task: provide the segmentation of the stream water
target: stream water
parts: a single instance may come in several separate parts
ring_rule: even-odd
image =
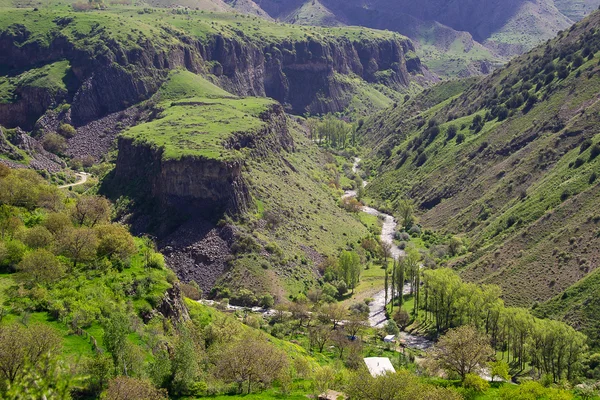
[[[391,256],[396,260],[405,255],[404,251],[394,244],[394,239],[397,223],[394,217],[371,207],[363,206],[362,211],[381,218],[383,222],[381,234],[381,242],[391,244]],[[382,328],[388,320],[385,314],[385,302],[386,296],[385,289],[378,292],[373,296],[373,300],[369,305],[369,322],[372,327]],[[400,339],[405,343],[406,347],[422,350],[428,349],[433,346],[433,342],[424,337],[410,334],[406,332],[401,332]],[[343,198],[356,197],[357,193],[356,190],[350,190],[345,192]],[[354,173],[358,173],[358,166],[360,162],[360,158],[355,158],[352,169]],[[403,294],[409,294],[411,289],[410,284],[404,284]],[[367,185],[368,181],[363,181],[363,186]]]

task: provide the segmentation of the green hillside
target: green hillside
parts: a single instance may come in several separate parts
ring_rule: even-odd
[[[600,170],[598,123],[599,62],[600,39],[598,32],[600,14],[596,13],[555,40],[515,60],[489,77],[466,88],[463,92],[448,90],[447,86],[429,89],[412,101],[390,112],[384,112],[365,123],[362,131],[364,143],[373,150],[365,167],[375,175],[366,192],[375,199],[393,204],[396,198],[412,198],[420,208],[420,223],[426,227],[461,236],[468,245],[468,254],[439,262],[454,266],[469,280],[499,284],[504,290],[504,297],[509,304],[529,305],[551,298],[586,276],[598,265],[597,236],[599,221],[595,207],[598,201],[599,187],[596,178]],[[440,100],[435,106],[426,100],[430,97]]]

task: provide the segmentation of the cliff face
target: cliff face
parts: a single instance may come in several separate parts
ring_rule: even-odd
[[[140,195],[153,198],[158,201],[163,213],[172,210],[187,217],[199,217],[213,219],[227,212],[234,213],[245,211],[248,207],[250,199],[249,191],[242,173],[244,159],[228,160],[209,159],[185,156],[179,159],[164,159],[162,150],[149,144],[136,142],[132,138],[120,137],[118,143],[119,149],[114,178],[116,184],[135,185],[140,191]],[[255,132],[238,132],[223,143],[224,148],[245,151],[253,157],[259,157],[282,150],[293,151],[294,143],[288,131],[285,113],[280,105],[275,105],[260,116],[266,122],[263,128]]]
[[[215,75],[225,89],[237,95],[266,96],[274,98],[296,113],[339,111],[347,105],[344,101],[323,101],[323,96],[334,97],[344,93],[346,88],[334,78],[335,73],[356,75],[369,82],[380,82],[397,89],[408,86],[412,75],[425,73],[418,59],[412,59],[407,64],[405,54],[414,50],[411,42],[398,36],[386,36],[353,40],[342,36],[317,40],[308,38],[265,44],[245,36],[241,31],[239,36],[214,34],[199,39],[165,28],[164,34],[176,39],[167,43],[153,41],[148,37],[138,38],[134,46],[122,43],[106,35],[100,27],[95,30],[101,33],[91,38],[100,41],[101,45],[86,47],[61,31],[49,33],[44,40],[31,40],[33,34],[24,25],[14,24],[0,33],[0,70],[25,71],[35,65],[41,65],[65,59],[69,61],[76,82],[67,93],[58,94],[18,92],[15,104],[0,104],[0,124],[10,127],[19,126],[30,129],[38,118],[49,108],[54,107],[64,100],[71,104],[71,118],[74,125],[81,125],[110,113],[118,111],[148,98],[157,91],[170,69],[183,68],[195,73],[210,73]],[[68,27],[71,20],[60,21],[61,26]]]

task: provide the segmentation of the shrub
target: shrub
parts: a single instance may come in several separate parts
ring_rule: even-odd
[[[395,335],[399,334],[400,330],[399,330],[398,326],[394,320],[389,320],[385,325],[385,327],[384,328],[386,333],[391,335]]]
[[[483,393],[488,390],[490,386],[488,382],[479,376],[475,374],[467,374],[463,382],[463,388],[470,389],[478,393]]]
[[[409,233],[414,237],[415,236],[419,236],[421,233],[421,229],[418,225],[414,225],[409,229]]]
[[[72,125],[64,123],[63,123],[58,127],[57,131],[60,135],[68,139],[74,137],[77,133],[75,129]]]
[[[596,181],[597,177],[597,175],[594,171],[590,176],[589,181],[590,186],[592,184]]]
[[[146,267],[148,268],[159,269],[164,269],[165,267],[165,262],[164,257],[162,254],[154,252],[150,256],[147,263]]]
[[[593,142],[592,143],[591,139],[586,139],[586,140],[582,142],[580,146],[580,152],[579,150],[580,155],[582,153],[592,146]]]
[[[457,132],[457,127],[454,125],[449,125],[446,131],[447,139],[450,140],[454,138],[456,136]]]
[[[591,148],[589,161],[591,161],[595,159],[599,154],[600,156],[600,144],[597,143]]]
[[[465,139],[465,138],[464,134],[460,133],[456,136],[456,143],[459,144],[463,143]]]
[[[67,144],[65,138],[55,133],[48,133],[44,138],[42,142],[44,149],[52,153],[57,154],[62,154],[66,150]]]

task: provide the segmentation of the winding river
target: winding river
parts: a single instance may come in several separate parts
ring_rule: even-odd
[[[383,222],[381,234],[381,242],[391,244],[391,256],[396,260],[405,255],[404,251],[394,244],[394,239],[397,223],[394,217],[388,214],[379,211],[371,207],[363,206],[362,211],[381,218]],[[387,321],[385,313],[385,300],[386,296],[385,289],[378,292],[373,296],[373,300],[369,305],[369,322],[372,327],[382,328]],[[432,346],[433,342],[421,336],[412,335],[406,332],[401,332],[400,339],[405,343],[406,347],[422,350],[424,350]],[[357,193],[356,190],[350,190],[345,192],[343,198],[356,197]],[[358,166],[360,162],[360,158],[355,158],[352,169],[355,174],[359,171]],[[410,284],[406,283],[403,289],[403,294],[409,294],[411,289]],[[363,181],[363,186],[367,185],[368,181]]]

